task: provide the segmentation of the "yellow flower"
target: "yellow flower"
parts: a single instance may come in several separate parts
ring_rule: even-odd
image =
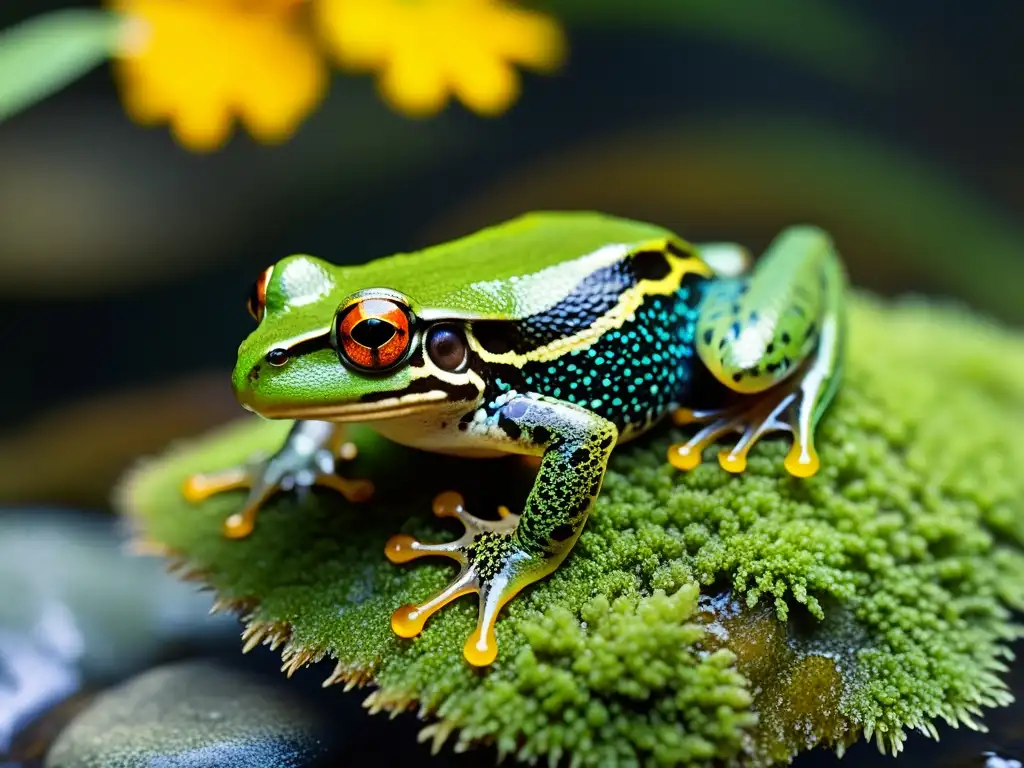
[[[515,64],[544,72],[556,70],[564,58],[565,42],[560,25],[547,15],[522,9],[502,0],[318,0],[314,10],[321,32],[342,66],[354,71],[378,71],[378,86],[385,100],[409,115],[424,116],[438,112],[452,95],[482,115],[495,115],[505,111],[518,95],[519,81]]]
[[[110,6],[131,19],[130,31],[114,64],[126,110],[134,120],[145,125],[169,122],[178,141],[196,151],[217,149],[227,140],[237,119],[260,141],[274,143],[286,140],[323,97],[327,83],[327,71],[313,40],[300,29],[295,16],[296,0],[107,0]]]

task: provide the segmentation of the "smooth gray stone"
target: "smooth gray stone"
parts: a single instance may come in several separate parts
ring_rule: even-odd
[[[331,739],[327,716],[290,691],[283,681],[242,672],[211,661],[187,661],[156,668],[102,694],[60,734],[46,758],[46,768],[209,768],[224,766],[265,766],[269,768],[303,768],[320,764],[328,755]]]

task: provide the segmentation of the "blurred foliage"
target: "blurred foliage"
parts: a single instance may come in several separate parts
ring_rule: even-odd
[[[122,19],[112,14],[79,10],[68,10],[41,16],[0,32],[0,122],[40,99],[62,88],[102,62],[115,50],[124,26]]]
[[[289,423],[248,420],[144,463],[122,485],[119,503],[149,546],[180,562],[187,578],[209,583],[220,594],[220,605],[245,615],[247,646],[281,647],[288,672],[328,656],[338,662],[329,682],[376,683],[369,704],[378,709],[418,708],[440,719],[424,733],[442,743],[452,733],[459,744],[494,740],[501,752],[569,758],[577,764],[707,764],[717,757],[764,765],[824,742],[840,749],[862,734],[895,753],[911,727],[936,736],[934,720],[975,724],[983,709],[1011,701],[1000,678],[1010,641],[1019,634],[1009,611],[1024,608],[1024,477],[1016,471],[1024,456],[1024,339],[957,311],[914,305],[887,307],[861,297],[853,302],[846,380],[819,431],[822,472],[807,481],[793,480],[782,468],[787,441],[759,442],[743,476],[729,476],[712,461],[683,476],[664,462],[671,431],[616,451],[597,508],[573,553],[557,572],[510,603],[498,624],[499,660],[483,674],[463,663],[461,647],[475,620],[473,601],[460,600],[434,617],[416,641],[400,640],[389,629],[391,611],[441,587],[449,576],[445,565],[391,566],[383,556],[384,542],[398,527],[423,540],[443,538],[441,526],[424,520],[432,495],[455,485],[478,514],[525,497],[530,475],[513,460],[474,463],[396,448],[360,429],[351,436],[362,450],[349,476],[373,478],[382,494],[367,507],[319,493],[302,500],[280,495],[263,510],[251,538],[224,540],[220,525],[241,503],[241,494],[225,494],[193,507],[179,493],[188,474],[238,464],[253,450],[274,450]],[[697,610],[695,583],[702,585],[704,610]]]
[[[631,0],[628,4],[618,0],[546,0],[541,4],[572,26],[597,25],[619,30],[634,25],[651,30],[682,30],[691,35],[732,43],[748,50],[764,52],[845,81],[866,85],[883,72],[891,72],[895,57],[894,47],[883,32],[866,18],[859,7],[817,0],[773,0],[769,12],[748,3],[713,0]]]
[[[1024,285],[1024,225],[1001,213],[947,172],[914,154],[828,123],[768,114],[719,116],[654,127],[590,142],[542,159],[497,182],[446,216],[423,239],[438,242],[520,213],[525,200],[533,209],[592,209],[655,221],[689,238],[737,240],[751,246],[763,246],[787,223],[812,222],[831,231],[857,283],[888,291],[904,291],[909,286],[959,297],[1013,322],[1024,322],[1019,286]]]

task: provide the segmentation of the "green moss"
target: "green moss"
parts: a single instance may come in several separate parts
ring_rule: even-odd
[[[358,431],[362,453],[349,475],[373,477],[382,493],[373,504],[355,507],[330,494],[301,501],[282,497],[265,510],[251,539],[224,541],[218,529],[241,499],[234,493],[191,508],[177,491],[187,473],[223,467],[278,444],[288,425],[251,420],[178,448],[133,473],[122,488],[121,502],[149,539],[164,546],[248,615],[250,641],[283,644],[287,668],[328,655],[339,663],[331,681],[374,682],[371,708],[418,707],[435,718],[426,736],[496,743],[500,752],[551,760],[566,754],[577,765],[706,765],[716,758],[764,765],[824,742],[840,749],[862,734],[895,752],[909,727],[930,732],[936,719],[972,724],[983,708],[1010,701],[998,675],[1016,631],[1009,612],[1024,605],[1024,348],[1022,338],[956,311],[909,304],[889,308],[861,298],[853,304],[846,382],[818,432],[823,470],[811,480],[794,480],[783,473],[786,440],[768,440],[753,451],[745,475],[729,476],[712,460],[685,476],[664,463],[669,430],[617,451],[595,514],[572,555],[556,573],[509,604],[498,627],[500,657],[488,672],[473,671],[461,660],[462,643],[473,627],[476,605],[468,597],[435,616],[415,642],[398,639],[389,630],[389,614],[400,604],[421,599],[448,582],[452,567],[428,562],[394,567],[383,556],[384,541],[398,529],[426,537],[456,533],[429,516],[430,498],[447,487],[461,489],[477,514],[524,499],[529,479],[517,460],[473,462],[402,451]]]

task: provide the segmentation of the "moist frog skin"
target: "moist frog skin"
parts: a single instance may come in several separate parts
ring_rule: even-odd
[[[808,225],[785,228],[756,261],[737,244],[694,245],[656,225],[588,212],[532,213],[425,251],[383,257],[361,266],[337,266],[308,255],[289,255],[264,271],[254,285],[248,307],[258,326],[240,346],[232,384],[242,406],[267,418],[295,420],[283,447],[269,459],[188,479],[183,492],[193,501],[234,489],[249,489],[242,509],[225,521],[224,534],[238,539],[252,533],[260,507],[275,493],[315,485],[330,487],[355,503],[372,497],[372,478],[346,478],[336,470],[355,450],[345,439],[345,423],[360,422],[402,445],[474,459],[516,454],[537,457],[540,466],[532,489],[518,514],[503,508],[495,521],[470,515],[457,494],[444,494],[435,501],[434,514],[459,518],[466,530],[456,541],[433,544],[396,534],[385,545],[385,555],[396,564],[436,554],[457,560],[461,571],[447,587],[418,604],[402,606],[391,616],[392,629],[403,638],[416,636],[431,615],[462,594],[479,594],[479,619],[463,650],[468,663],[487,667],[499,653],[493,629],[503,606],[525,587],[555,571],[574,546],[599,495],[607,463],[614,447],[635,438],[666,418],[697,427],[689,441],[671,446],[666,460],[682,471],[696,467],[705,448],[731,432],[739,437],[718,454],[723,469],[742,473],[749,449],[768,432],[787,431],[793,436],[785,467],[794,476],[807,477],[819,470],[813,431],[840,383],[843,354],[845,275],[838,253],[826,232]]]

